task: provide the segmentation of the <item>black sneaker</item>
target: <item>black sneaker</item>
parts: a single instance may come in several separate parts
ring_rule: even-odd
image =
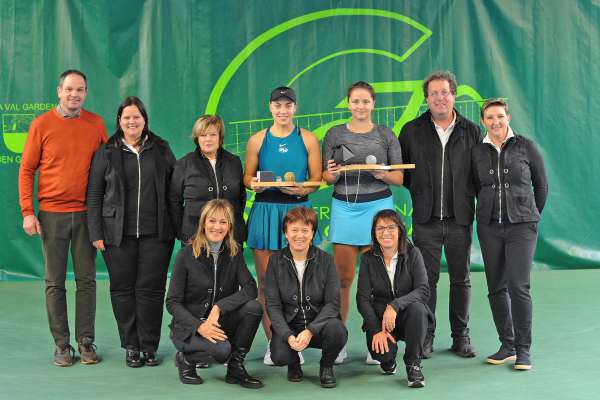
[[[157,357],[155,352],[143,352],[143,360],[145,365],[148,366],[157,366],[159,365],[161,361]]]
[[[427,334],[423,345],[422,357],[425,359],[430,359],[434,350],[433,347],[433,335],[429,334]]]
[[[293,382],[301,382],[303,379],[303,372],[301,368],[299,361],[298,363],[289,364],[288,367],[287,377],[288,381]]]
[[[64,367],[68,367],[73,365],[73,363],[75,352],[74,348],[69,344],[65,344],[67,345],[59,346],[57,345],[55,349],[53,362],[57,366]]]
[[[453,338],[453,342],[452,346],[450,350],[454,352],[458,355],[462,357],[468,358],[472,358],[476,356],[475,348],[470,344],[470,339],[467,335],[463,337],[457,337]]]
[[[516,360],[516,352],[514,348],[508,348],[502,345],[499,350],[495,353],[491,355],[486,358],[486,362],[490,364],[497,365],[501,365],[508,361],[512,361]]]
[[[126,350],[126,365],[129,367],[134,368],[138,368],[144,366],[144,362],[141,357],[139,351],[135,350]]]
[[[421,367],[419,363],[414,363],[406,366],[407,376],[407,383],[408,387],[413,388],[421,388],[425,386],[425,379]]]
[[[396,373],[397,367],[396,361],[393,358],[392,360],[385,362],[381,362],[380,367],[384,375],[392,375]]]
[[[532,367],[531,359],[530,355],[528,351],[518,351],[516,357],[516,361],[514,367],[515,370],[519,370],[524,371],[530,370]]]

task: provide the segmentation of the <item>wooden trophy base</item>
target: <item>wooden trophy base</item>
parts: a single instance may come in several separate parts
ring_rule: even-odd
[[[257,188],[280,187],[319,187],[322,185],[326,185],[326,183],[322,181],[317,182],[311,181],[302,182],[288,181],[280,181],[264,182],[260,182],[256,181],[251,183],[251,188]]]
[[[351,164],[342,166],[339,170],[340,172],[347,171],[369,170],[373,171],[380,170],[393,170],[414,169],[416,164],[394,164],[390,165],[368,164]]]

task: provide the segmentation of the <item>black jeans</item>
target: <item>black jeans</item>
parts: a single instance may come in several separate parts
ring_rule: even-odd
[[[96,304],[96,268],[95,264],[96,250],[91,244],[88,233],[86,212],[46,212],[40,211],[39,216],[42,232],[41,236],[43,247],[45,266],[45,292],[47,312],[50,330],[56,345],[63,346],[69,343],[70,335],[67,312],[67,305],[65,284],[68,254],[70,249],[73,265],[76,289],[75,335],[78,342],[85,338],[90,338],[94,340],[94,328]]]
[[[500,341],[504,346],[521,348],[528,351],[531,345],[532,305],[530,290],[530,273],[537,242],[537,223],[533,222],[511,224],[507,223],[500,224],[492,222],[490,225],[478,224],[477,231],[483,257],[488,290],[488,297],[492,313]]]
[[[428,304],[431,311],[435,314],[437,297],[437,288],[441,267],[440,263],[442,247],[444,248],[447,263],[450,282],[449,305],[449,316],[452,338],[468,336],[469,332],[467,325],[469,320],[470,282],[470,248],[472,240],[472,225],[464,226],[457,224],[454,219],[442,220],[431,219],[427,224],[413,224],[413,239],[415,244],[421,251],[427,272],[430,289],[430,296]],[[429,329],[429,334],[433,335],[435,331],[435,321]]]
[[[164,298],[167,274],[174,243],[173,241],[162,241],[155,237],[143,237],[137,238],[128,236],[123,238],[120,246],[106,246],[106,250],[102,252],[110,278],[110,291],[113,310],[116,319],[122,347],[129,350],[155,352],[159,345],[161,330]]]
[[[308,347],[322,349],[322,355],[320,365],[325,367],[329,367],[333,366],[335,360],[347,341],[348,331],[340,319],[335,318],[331,318],[318,334],[313,335]],[[272,339],[270,344],[271,358],[275,365],[279,366],[293,364],[299,362],[299,358],[298,353],[289,346],[287,337],[282,337],[277,331],[273,331]],[[290,327],[296,336],[305,329],[304,324],[291,324]]]
[[[423,345],[430,320],[429,316],[430,312],[427,306],[421,303],[415,302],[410,304],[407,308],[397,314],[395,328],[391,333],[395,340],[403,340],[405,343],[405,351],[403,359],[406,366],[415,363],[420,363],[422,356]],[[389,351],[383,354],[375,353],[372,349],[372,341],[373,337],[376,332],[366,332],[367,349],[371,354],[372,358],[381,362],[387,362],[396,359],[396,355],[398,350],[398,345],[388,340]],[[383,315],[381,315],[379,319],[383,319]]]
[[[203,337],[196,333],[184,341],[178,339],[175,335],[171,334],[171,338],[176,349],[184,354],[185,359],[191,362],[196,362],[205,361],[208,355],[219,363],[223,363],[227,361],[232,350],[244,353],[249,351],[261,321],[263,312],[262,307],[256,300],[250,300],[237,309],[220,316],[219,321],[221,327],[227,336],[228,340],[212,343]]]

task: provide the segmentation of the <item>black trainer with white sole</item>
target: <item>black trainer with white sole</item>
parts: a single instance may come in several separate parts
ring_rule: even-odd
[[[531,369],[532,367],[531,359],[530,355],[528,351],[518,351],[516,357],[516,361],[514,367],[515,370],[526,371]]]
[[[381,370],[384,375],[392,375],[396,373],[397,369],[397,365],[395,360],[393,360],[386,362],[382,362],[380,365]]]
[[[504,347],[506,346],[501,346],[499,350],[495,353],[491,355],[486,358],[486,362],[490,364],[497,365],[501,365],[508,361],[516,361],[516,352],[514,348]]]
[[[407,376],[407,381],[408,387],[413,388],[421,388],[425,386],[425,379],[421,367],[419,363],[415,363],[406,366]]]

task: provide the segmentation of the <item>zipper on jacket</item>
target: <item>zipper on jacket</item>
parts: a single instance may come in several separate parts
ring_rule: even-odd
[[[295,265],[294,261],[289,259],[290,258],[284,257],[289,260],[292,265],[294,273],[295,273],[297,280],[299,284],[300,294],[300,308],[302,312],[303,316],[303,320],[305,329],[307,329],[307,321],[305,312],[303,304],[303,281],[305,280],[300,281]],[[306,275],[306,271],[308,266],[308,257],[306,261],[305,259],[305,268],[304,272]]]
[[[216,169],[216,163],[215,165],[215,169],[214,167],[213,171],[215,178],[216,185],[217,199],[221,198],[220,197],[220,191],[218,179]],[[212,164],[211,167],[212,169]]]
[[[136,213],[136,238],[140,238],[140,213],[141,191],[141,164],[140,160],[141,150],[137,152],[133,151],[128,147],[125,147],[125,150],[132,153],[136,155],[137,164],[138,168],[138,183]]]
[[[141,190],[141,173],[140,152],[136,153],[136,154],[138,169],[138,184],[137,205],[136,227],[136,238],[139,238],[140,234],[140,228],[139,230],[140,220],[140,212]]]
[[[216,164],[217,160],[215,159],[214,169],[210,159],[204,155],[202,153],[202,157],[205,157],[206,159],[209,163],[210,168],[213,170],[214,178],[215,176],[216,192],[216,198],[219,199],[220,197],[220,193],[218,177],[217,178]]]
[[[499,210],[499,214],[498,223],[501,224],[502,222],[502,203],[501,199],[502,193],[502,186],[500,170],[500,159],[502,150],[502,146],[499,153],[498,151],[497,173],[498,177],[498,190]]]
[[[389,277],[389,274],[387,274],[387,267],[384,260],[383,256],[379,255],[380,254],[375,254],[380,260],[382,262],[384,269],[384,270]],[[390,288],[392,300],[393,299],[395,298],[394,288],[394,285],[392,281],[390,279]],[[398,263],[397,261],[396,268],[396,274],[398,271]],[[395,279],[395,274],[394,277]]]
[[[443,220],[444,216],[443,215],[443,194],[444,174],[445,154],[445,145],[442,145],[442,157],[441,161],[442,166],[441,171],[441,179],[440,196],[441,200],[440,205],[440,220]]]
[[[214,305],[216,297],[217,279],[217,259],[211,253],[211,257],[213,258],[213,289],[212,302],[211,306]]]

